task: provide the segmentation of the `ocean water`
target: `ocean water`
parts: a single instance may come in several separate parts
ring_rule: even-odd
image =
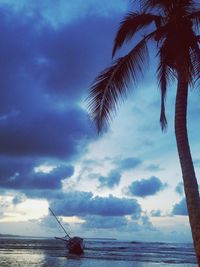
[[[35,238],[0,238],[0,267],[50,267],[90,267],[94,266],[101,267],[108,267],[112,266],[119,267],[160,267],[164,266],[185,267],[195,267],[197,266],[194,252],[192,244],[156,243],[132,242],[125,242],[114,240],[85,240],[85,251],[83,255],[79,256],[70,255],[67,251],[63,242],[52,238],[47,239]]]

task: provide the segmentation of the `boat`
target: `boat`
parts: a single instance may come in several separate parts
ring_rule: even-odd
[[[83,238],[76,236],[71,238],[70,238],[67,243],[66,245],[67,245],[68,250],[70,253],[79,255],[83,253],[84,251],[84,242]]]
[[[55,238],[64,242],[65,242],[66,248],[68,249],[69,253],[73,254],[80,255],[83,253],[84,253],[84,239],[80,237],[77,236],[71,237],[69,235],[66,231],[65,229],[54,213],[50,207],[49,209],[50,211],[54,217],[65,233],[67,235],[63,238],[59,237],[55,237]]]
[[[64,242],[65,242],[66,248],[67,248],[69,253],[72,254],[80,255],[84,253],[84,239],[80,237],[76,236],[75,237],[67,238],[69,239],[64,238],[56,237],[55,238]]]

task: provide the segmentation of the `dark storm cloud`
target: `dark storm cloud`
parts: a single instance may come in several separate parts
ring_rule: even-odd
[[[135,196],[141,197],[145,197],[154,195],[165,188],[166,186],[166,184],[162,183],[160,179],[156,177],[153,176],[147,179],[143,179],[138,181],[134,181],[128,188],[128,194]]]
[[[91,138],[95,136],[94,131],[90,125],[87,116],[79,107],[65,111],[53,111],[43,112],[40,114],[35,114],[29,117],[25,114],[0,122],[0,153],[10,155],[29,155],[46,156],[62,158],[65,157],[69,158],[78,152],[81,152],[79,145],[81,139],[83,147]]]
[[[66,178],[72,176],[74,172],[74,168],[70,165],[66,166],[59,166],[54,169],[49,173],[35,172],[34,169],[35,166],[30,163],[30,162],[26,164],[26,160],[23,164],[19,161],[14,161],[12,162],[8,160],[6,165],[2,159],[0,162],[0,187],[3,188],[16,190],[20,190],[26,194],[26,190],[43,190],[40,194],[44,194],[44,190],[52,189],[61,189],[62,185],[61,181]],[[14,200],[15,203],[18,199]]]
[[[41,60],[41,64],[39,64],[39,73],[49,91],[58,94],[68,95],[68,91],[70,91],[70,98],[79,98],[82,93],[86,95],[87,93],[87,89],[99,70],[104,66],[105,66],[111,56],[111,51],[113,39],[115,33],[113,29],[116,22],[115,20],[110,18],[92,17],[88,16],[86,20],[75,22],[59,29],[55,32],[45,32],[41,38],[41,51],[42,55]]]
[[[1,98],[1,107],[7,108],[7,101],[25,105],[24,100],[28,102],[41,101],[37,94],[43,88],[56,94],[62,93],[66,95],[66,100],[73,99],[79,99],[83,93],[87,94],[87,89],[95,75],[107,62],[111,55],[112,42],[115,32],[113,29],[118,19],[88,16],[85,20],[83,19],[73,23],[64,25],[56,30],[49,25],[41,24],[40,18],[36,15],[31,17],[15,13],[10,10],[6,12],[0,10],[1,35],[5,37],[1,41],[0,47],[1,65],[0,63],[1,75],[0,84],[2,89],[1,94],[3,93],[4,99]],[[12,89],[12,95],[9,93]]]
[[[179,203],[175,204],[172,211],[172,215],[180,215],[187,216],[188,214],[186,202],[185,198],[183,198]]]
[[[87,89],[93,78],[99,69],[105,64],[111,49],[111,36],[113,32],[112,27],[114,23],[114,19],[89,17],[85,20],[63,26],[55,30],[48,25],[42,25],[39,17],[35,16],[30,17],[20,16],[8,10],[6,14],[1,11],[0,21],[2,38],[0,45],[0,69],[1,71],[0,82],[1,89],[0,94],[0,153],[11,155],[31,155],[57,157],[69,157],[74,155],[79,152],[77,147],[84,149],[84,145],[94,137],[94,129],[91,128],[86,112],[77,106],[76,102],[80,100],[83,94],[87,95]]]
[[[14,13],[8,10],[0,10],[0,29],[2,37],[0,44],[0,59],[1,57],[0,66],[0,85],[1,89],[0,94],[0,110],[3,114],[19,108],[21,111],[28,108],[30,106],[32,107],[35,100],[40,101],[38,85],[35,80],[34,71],[34,61],[37,54],[38,48],[37,40],[38,36],[35,26],[37,23],[36,18],[29,18],[18,16]]]
[[[57,199],[54,201],[50,202],[50,206],[52,206],[57,215],[62,216],[83,216],[90,215],[113,216],[119,216],[139,214],[141,213],[141,208],[137,201],[135,200],[124,198],[118,198],[111,195],[108,197],[102,197],[96,196],[95,198],[91,192],[81,192],[75,191],[73,192],[68,192],[65,194],[63,199]]]
[[[78,157],[86,151],[87,145],[97,137],[85,111],[80,106],[80,101],[87,93],[87,89],[98,72],[108,64],[108,59],[111,52],[112,42],[117,23],[119,18],[100,17],[88,16],[77,21],[72,24],[63,24],[59,27],[55,28],[40,18],[37,12],[28,14],[15,11],[8,7],[0,8],[0,29],[2,38],[0,44],[0,166],[0,188],[18,190],[27,196],[47,198],[48,199],[57,198],[60,193],[63,197],[61,190],[61,181],[72,174],[73,170],[69,169],[70,174],[63,175],[55,170],[48,174],[42,173],[36,173],[32,170],[36,166],[36,159],[51,161],[58,160],[70,160]],[[113,205],[118,201],[108,197],[108,204]],[[98,199],[89,201],[92,210],[91,203],[97,203]],[[17,198],[13,202],[17,203],[21,199]],[[56,190],[53,194],[50,189]]]
[[[115,186],[119,185],[121,177],[121,174],[117,171],[112,171],[107,175],[109,176],[100,176],[98,179],[100,183],[99,187],[102,188],[100,187],[104,187],[113,188]]]

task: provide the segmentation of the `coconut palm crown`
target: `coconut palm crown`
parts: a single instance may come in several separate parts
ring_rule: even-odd
[[[161,104],[160,121],[162,130],[166,130],[167,122],[165,112],[165,101],[168,85],[171,80],[177,80],[177,85],[175,111],[175,132],[178,151],[182,172],[187,205],[197,259],[198,264],[200,267],[200,201],[198,187],[188,141],[187,126],[187,109],[188,87],[196,85],[200,79],[200,38],[199,34],[200,26],[200,4],[198,0],[140,0],[140,10],[137,12],[129,12],[124,18],[121,23],[115,38],[112,54],[114,58],[117,51],[128,41],[133,39],[136,43],[130,52],[114,61],[112,65],[99,74],[91,86],[88,101],[88,108],[91,116],[97,127],[99,132],[109,123],[117,109],[119,101],[127,96],[128,89],[134,87],[142,76],[149,58],[149,43],[152,42],[156,44],[157,54],[159,61],[157,68],[157,78],[161,94]],[[129,86],[131,81],[134,86]]]
[[[133,38],[137,32],[141,32],[145,28],[154,29],[140,39],[140,40],[127,55],[116,60],[113,65],[104,70],[95,80],[91,87],[89,98],[89,111],[93,120],[94,120],[99,131],[103,129],[106,124],[111,120],[113,111],[115,112],[120,98],[126,96],[130,81],[137,84],[138,80],[145,69],[145,63],[147,63],[149,58],[148,43],[152,41],[156,42],[159,60],[157,71],[158,80],[161,91],[161,113],[160,120],[162,129],[165,129],[167,123],[165,115],[165,101],[167,86],[170,80],[177,76],[181,72],[184,76],[186,81],[191,84],[199,78],[200,62],[200,52],[199,48],[200,38],[195,32],[199,29],[200,23],[200,10],[198,5],[194,1],[184,0],[153,0],[145,1],[141,1],[142,12],[131,12],[126,15],[120,26],[115,39],[112,56],[114,56],[119,48],[126,42]]]

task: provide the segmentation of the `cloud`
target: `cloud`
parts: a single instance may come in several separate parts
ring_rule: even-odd
[[[48,228],[48,230],[59,230],[60,228],[60,226],[59,226],[57,221],[55,219],[52,214],[49,214],[49,215],[42,218],[41,218],[39,222],[42,227]],[[64,227],[65,229],[69,228],[69,224],[65,222],[64,222],[62,218],[59,218],[59,220]],[[63,234],[63,231],[62,232]]]
[[[88,16],[87,19],[78,20],[72,24],[66,25],[54,31],[47,29],[40,37],[39,45],[41,56],[38,55],[38,61],[42,63],[37,63],[37,72],[39,73],[39,77],[43,82],[44,87],[51,93],[66,97],[73,100],[80,99],[80,96],[86,95],[87,89],[98,72],[101,69],[108,63],[108,59],[111,57],[112,39],[115,33],[113,29],[116,22],[114,17],[109,17],[105,18],[92,16]],[[98,35],[93,33],[98,32]]]
[[[114,162],[117,166],[118,169],[122,171],[130,170],[134,169],[139,166],[142,162],[139,158],[129,157],[131,158],[127,158],[120,160],[122,159],[115,160]]]
[[[152,210],[151,213],[150,213],[152,217],[161,217],[161,210]]]
[[[200,159],[195,159],[193,162],[195,166],[196,167],[200,167]]]
[[[109,16],[115,14],[122,13],[123,15],[128,6],[129,0],[119,0],[115,3],[111,1],[104,0],[100,1],[90,0],[85,1],[77,0],[76,1],[70,0],[67,1],[63,0],[57,0],[56,3],[51,0],[37,1],[39,0],[29,1],[23,0],[19,1],[11,0],[1,0],[0,3],[1,7],[13,9],[14,11],[32,16],[36,13],[43,23],[49,23],[52,27],[57,28],[62,27],[62,25],[67,23],[71,23],[89,16],[89,15],[100,16],[105,18]]]
[[[175,190],[179,195],[183,195],[184,193],[184,191],[183,182],[179,182],[176,187]]]
[[[10,206],[10,202],[5,200],[4,200],[0,202],[0,207],[1,209],[5,209],[5,210]]]
[[[145,213],[142,217],[141,215],[141,219],[140,217],[142,225],[146,228],[144,229],[152,230],[154,230],[152,231],[156,230],[155,226],[154,228],[149,218]]]
[[[86,114],[79,108],[76,109],[68,110],[64,112],[57,112],[53,111],[43,112],[41,114],[37,114],[33,117],[26,117],[26,115],[22,115],[4,122],[0,123],[0,153],[5,155],[34,156],[34,155],[46,157],[65,158],[71,158],[77,153],[81,153],[80,148],[80,144],[82,144],[82,149],[94,136],[94,132],[90,126]]]
[[[28,198],[37,199],[45,199],[49,201],[53,200],[60,199],[64,198],[65,194],[60,186],[57,188],[52,189],[46,188],[45,189],[39,188],[32,189],[30,188],[20,189],[20,191],[24,193]],[[62,184],[63,183],[59,184],[62,185]]]
[[[93,216],[88,216],[84,217],[85,223],[82,224],[83,229],[109,229],[113,231],[114,230],[126,232],[139,231],[145,227],[146,230],[155,230],[147,215],[143,215],[137,218],[137,220],[134,218],[129,218],[118,216],[111,216],[107,217],[96,215],[91,215]]]
[[[147,169],[145,170],[154,171],[152,172],[163,170],[163,168],[162,168],[157,164],[151,164],[145,168]]]
[[[12,200],[13,205],[17,205],[24,202],[26,199],[26,197],[25,196],[21,194],[18,194],[14,196]]]
[[[186,202],[185,198],[183,198],[179,203],[175,204],[172,211],[172,215],[180,215],[187,216],[188,214]]]
[[[105,229],[111,229],[115,228],[119,229],[127,225],[127,220],[125,217],[117,216],[110,216],[105,218],[104,216],[92,215],[93,216],[88,216],[84,217],[85,222],[86,221],[82,226],[83,228],[87,228],[92,229],[90,228]]]
[[[109,176],[100,176],[98,179],[100,183],[99,189],[100,188],[104,187],[113,188],[115,186],[119,185],[121,177],[121,174],[117,171],[112,171],[107,175]]]
[[[147,179],[143,179],[138,181],[134,181],[128,188],[128,194],[131,195],[141,197],[145,197],[154,195],[165,188],[166,186],[166,184],[162,183],[160,179],[156,177],[153,176]]]
[[[81,24],[64,26],[56,31],[47,25],[37,29],[38,18],[19,15],[8,9],[6,14],[0,9],[1,33],[4,37],[0,45],[0,55],[2,64],[0,65],[1,75],[0,85],[2,89],[0,92],[0,154],[23,156],[25,155],[36,156],[46,156],[62,158],[70,158],[83,150],[86,145],[92,140],[97,137],[89,122],[86,112],[77,105],[84,93],[92,77],[90,60],[93,60],[95,49],[92,50],[92,42],[99,42],[94,37],[90,44],[83,36],[83,29],[88,27],[90,23],[82,20]],[[79,42],[82,38],[86,44]],[[103,33],[103,29],[99,35],[99,39]],[[100,20],[95,22],[100,26]],[[69,41],[69,35],[74,40]],[[90,21],[96,21],[92,17]],[[109,19],[105,23],[109,24]]]
[[[83,192],[76,191],[72,192],[67,192],[64,194],[62,199],[57,199],[54,201],[50,201],[50,205],[57,215],[62,216],[82,216],[93,215],[110,216],[114,216],[137,215],[141,213],[141,208],[137,201],[132,199],[124,198],[118,198],[111,195],[107,197],[93,196],[92,192]]]
[[[47,190],[54,189],[54,190],[63,188],[61,183],[63,179],[68,178],[72,176],[74,172],[73,166],[69,165],[61,165],[56,167],[49,173],[39,172],[35,172],[35,166],[34,162],[28,161],[21,162],[20,160],[13,160],[13,161],[6,159],[0,159],[0,187],[3,188],[17,190],[21,190],[25,192],[28,190]]]
[[[27,5],[25,1],[16,4],[14,9],[12,0],[9,5],[0,9],[0,15],[1,33],[4,37],[0,44],[1,69],[0,92],[0,155],[9,157],[32,158],[51,158],[72,160],[85,152],[88,144],[97,138],[96,134],[90,123],[85,110],[80,107],[80,102],[85,96],[90,83],[100,69],[107,64],[111,50],[113,37],[115,33],[114,26],[119,16],[95,16],[91,14],[73,23],[65,23],[56,28],[45,22],[35,10],[48,8],[48,4],[37,5],[37,9],[33,4]],[[29,7],[33,12],[22,12]],[[98,35],[93,34],[98,31]]]

